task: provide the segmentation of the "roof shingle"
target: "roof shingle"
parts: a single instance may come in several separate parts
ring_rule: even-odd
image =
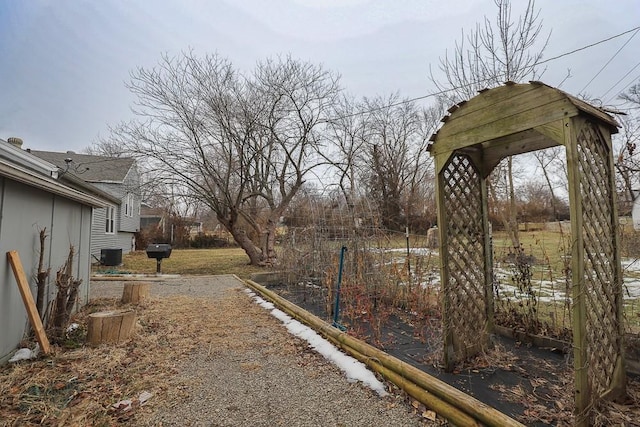
[[[53,152],[34,150],[29,150],[31,154],[55,165],[64,170],[69,166],[69,172],[88,182],[123,182],[126,176],[134,163],[134,158],[122,157],[118,158],[112,157],[81,154],[70,152]],[[66,159],[72,159],[67,165]]]

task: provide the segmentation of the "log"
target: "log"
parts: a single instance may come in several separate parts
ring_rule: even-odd
[[[128,303],[137,304],[143,300],[149,297],[150,283],[140,282],[133,282],[131,283],[125,283],[124,286],[122,298],[122,303]]]
[[[126,340],[130,335],[133,330],[136,320],[135,311],[131,310],[116,310],[112,311],[98,312],[89,315],[88,322],[88,327],[87,340],[90,345],[95,346],[105,343],[117,343]]]
[[[323,320],[299,307],[257,283],[250,280],[245,280],[245,284],[250,288],[273,303],[288,314],[308,325],[347,351],[354,350],[356,358],[365,359],[372,359],[376,363],[367,363],[372,368],[395,383],[394,379],[400,378],[404,380],[396,384],[422,403],[454,423],[459,422],[460,418],[466,415],[488,427],[524,427],[524,425],[484,403],[466,394],[419,369],[396,358],[331,326]],[[413,386],[419,387],[435,396],[438,399],[423,399]],[[389,375],[389,371],[398,375]],[[386,368],[378,371],[378,367]]]

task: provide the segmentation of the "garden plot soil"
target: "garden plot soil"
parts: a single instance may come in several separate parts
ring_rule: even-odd
[[[372,328],[369,319],[376,317],[369,314],[360,318],[341,316],[340,323],[347,328],[347,332],[430,374],[527,425],[533,426],[556,425],[573,425],[573,373],[572,360],[559,349],[539,348],[494,335],[492,349],[459,367],[452,373],[445,373],[441,366],[442,341],[439,319],[428,319],[416,320],[409,314],[399,317],[395,315],[385,315],[385,323],[377,328]],[[629,398],[622,405],[611,403],[602,408],[594,421],[595,425],[609,425],[640,426],[640,380],[636,377],[629,377]],[[268,285],[270,289],[328,322],[326,298],[321,289],[311,286]]]

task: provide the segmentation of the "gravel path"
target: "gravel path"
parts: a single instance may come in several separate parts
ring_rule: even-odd
[[[392,395],[383,398],[359,383],[350,383],[336,367],[308,348],[306,343],[290,335],[282,324],[264,309],[259,307],[242,291],[244,284],[233,275],[222,276],[165,278],[150,282],[152,299],[178,295],[215,299],[224,321],[219,324],[219,334],[228,338],[215,346],[203,345],[181,364],[177,373],[188,386],[182,393],[184,397],[161,407],[153,407],[153,411],[145,419],[145,425],[164,426],[413,426],[435,425],[423,418],[401,397]],[[99,281],[92,279],[91,298],[122,296],[122,281]]]

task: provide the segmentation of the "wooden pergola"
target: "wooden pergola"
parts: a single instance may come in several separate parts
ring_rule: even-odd
[[[487,348],[493,328],[493,255],[490,241],[486,182],[492,170],[506,157],[561,145],[566,149],[571,220],[572,253],[570,277],[571,288],[576,414],[577,425],[588,425],[591,405],[601,399],[617,397],[625,393],[626,379],[624,366],[622,310],[622,281],[611,134],[617,132],[617,122],[607,113],[568,94],[539,82],[524,84],[507,83],[503,86],[483,91],[472,99],[452,107],[441,128],[433,137],[429,149],[435,160],[437,179],[437,196],[443,306],[444,356],[445,368],[451,370],[455,364]]]

